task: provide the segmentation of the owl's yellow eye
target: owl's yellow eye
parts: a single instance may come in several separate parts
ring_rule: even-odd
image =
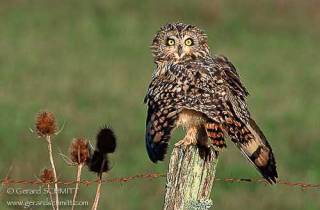
[[[170,38],[168,38],[167,41],[167,45],[169,46],[173,46],[175,44],[175,40]]]
[[[192,46],[193,44],[193,40],[190,38],[189,38],[185,40],[185,45],[188,46]]]

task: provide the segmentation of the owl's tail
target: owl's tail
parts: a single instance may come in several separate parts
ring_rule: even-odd
[[[229,121],[227,127],[228,134],[231,136],[232,140],[237,146],[245,156],[257,169],[268,182],[272,184],[275,183],[278,176],[276,168],[276,164],[273,152],[266,138],[262,132],[256,124],[254,120],[250,119],[247,124],[240,123],[242,122]]]

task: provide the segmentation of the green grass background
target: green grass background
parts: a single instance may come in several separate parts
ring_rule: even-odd
[[[118,149],[111,159],[113,167],[108,177],[120,177],[149,172],[166,173],[168,161],[156,165],[151,163],[146,154],[144,140],[146,109],[143,100],[154,66],[149,48],[152,38],[160,26],[168,22],[180,21],[195,24],[206,31],[212,51],[229,57],[236,67],[251,94],[248,101],[252,114],[265,133],[274,149],[277,161],[280,179],[313,183],[320,183],[320,146],[319,142],[320,130],[320,69],[320,40],[320,3],[316,1],[282,0],[207,1],[203,0],[193,1],[161,1],[135,0],[127,1],[115,0],[101,1],[76,0],[62,1],[36,0],[0,0],[0,177],[4,177],[12,165],[10,177],[20,179],[34,179],[41,169],[49,165],[45,142],[28,131],[33,127],[35,115],[39,110],[49,110],[55,113],[60,125],[65,122],[65,128],[54,140],[55,158],[60,179],[73,178],[76,172],[74,167],[66,166],[57,152],[67,153],[69,144],[73,137],[86,137],[93,142],[98,128],[105,124],[112,126],[118,137]],[[213,198],[215,209],[292,209],[320,209],[319,190],[305,190],[281,185],[267,186],[260,184],[246,184],[217,182],[214,187]],[[165,177],[154,180],[136,180],[125,184],[115,183],[103,185],[100,209],[124,210],[161,209],[164,195]],[[220,157],[217,174],[218,178],[237,177],[258,178],[259,174],[247,162],[228,140],[228,149]],[[4,189],[0,196],[0,209],[13,209],[6,206],[6,200],[37,200],[40,196],[9,196]],[[81,188],[79,200],[89,200],[90,206],[94,198],[95,185]],[[95,175],[84,170],[83,178],[95,179]],[[171,140],[176,141],[182,134],[178,132]]]

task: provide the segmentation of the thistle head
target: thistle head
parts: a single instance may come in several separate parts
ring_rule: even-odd
[[[79,164],[83,164],[88,160],[90,155],[90,151],[89,142],[84,138],[75,138],[72,142],[69,149],[70,157],[72,162],[79,165]]]
[[[43,169],[40,175],[40,180],[44,183],[50,183],[54,182],[54,176],[53,171],[50,167],[50,169],[48,168],[44,168],[46,169]]]
[[[35,126],[36,127],[36,131],[39,137],[51,136],[55,134],[57,130],[57,127],[55,118],[53,113],[51,112],[44,111],[37,114]]]

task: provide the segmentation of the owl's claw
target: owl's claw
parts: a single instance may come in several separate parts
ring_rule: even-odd
[[[175,147],[179,147],[183,145],[184,145],[184,139],[181,140],[176,143],[175,142]]]
[[[185,138],[181,140],[175,144],[176,147],[180,147],[181,146],[186,147],[190,145],[196,145],[197,143],[197,141],[195,141],[190,138],[185,137]]]

